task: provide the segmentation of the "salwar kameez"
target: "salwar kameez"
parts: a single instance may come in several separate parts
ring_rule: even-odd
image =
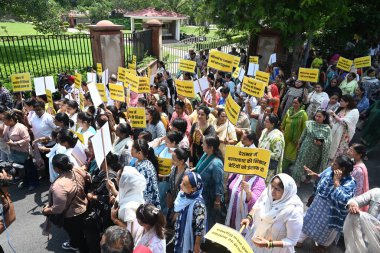
[[[380,100],[376,102],[369,108],[368,113],[368,117],[365,123],[365,125],[363,129],[363,133],[362,138],[364,144],[370,148],[371,148],[375,147],[377,143],[380,139]]]
[[[337,117],[333,118],[331,126],[333,127],[331,132],[332,136],[332,140],[329,157],[332,162],[336,157],[343,154],[346,154],[349,147],[349,143],[353,137],[355,133],[356,125],[358,121],[359,117],[359,113],[357,109],[350,110],[342,110],[338,112]]]
[[[268,174],[266,179],[266,183],[268,183],[270,178],[274,177],[273,176],[282,172],[282,163],[284,151],[285,143],[283,134],[280,130],[276,129],[271,130],[273,131],[268,132],[268,129],[264,129],[259,140],[259,143],[258,148],[263,148],[271,151],[270,166],[269,164]]]
[[[202,194],[206,207],[208,215],[207,218],[207,226],[209,230],[216,222],[220,223],[224,223],[224,217],[222,217],[221,208],[218,209],[214,208],[214,203],[218,195],[222,201],[221,206],[224,206],[223,199],[224,192],[223,175],[223,162],[219,158],[214,155],[208,156],[205,152],[197,164],[195,171],[201,175],[204,186]]]
[[[318,183],[314,200],[305,215],[303,224],[302,233],[300,237],[300,242],[308,236],[320,245],[327,247],[333,242],[337,242],[343,230],[343,223],[348,213],[347,204],[348,200],[354,196],[356,185],[355,180],[349,175],[341,178],[339,187],[334,187],[334,172],[330,166],[320,174],[320,179]]]
[[[307,121],[306,126],[300,139],[300,147],[295,164],[292,168],[292,176],[296,183],[300,183],[301,179],[304,174],[304,165],[319,173],[325,168],[328,160],[329,151],[331,143],[331,130],[329,125],[325,124],[319,124],[314,121]],[[323,140],[322,145],[317,145],[314,141],[318,139],[319,140]]]
[[[282,128],[284,131],[285,145],[284,156],[283,169],[287,168],[296,160],[297,154],[297,145],[302,133],[306,126],[306,122],[308,119],[308,115],[303,109],[299,109],[299,111],[295,112],[292,106],[287,112],[282,122]]]
[[[232,227],[230,228],[239,229],[240,227],[240,223],[243,218],[245,218],[248,213],[252,208],[256,201],[264,190],[266,186],[263,178],[256,176],[245,176],[236,174],[232,174],[229,179],[229,184],[228,184],[230,200],[225,225]],[[243,178],[250,186],[250,190],[252,195],[251,199],[247,202],[247,196],[244,190],[241,185]]]

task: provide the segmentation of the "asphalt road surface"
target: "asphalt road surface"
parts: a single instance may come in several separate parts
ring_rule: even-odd
[[[68,238],[64,230],[53,227],[52,234],[48,240],[47,236],[43,236],[40,226],[46,218],[41,214],[41,208],[47,201],[47,195],[49,187],[49,182],[47,181],[40,182],[40,186],[30,193],[27,189],[17,189],[16,185],[10,188],[11,197],[15,207],[16,213],[16,220],[7,231],[0,235],[0,243],[6,252],[13,252],[7,241],[7,235],[9,236],[11,244],[16,252],[20,253],[29,252],[27,253],[64,252],[69,252],[62,249],[61,244]],[[368,168],[370,188],[376,187],[380,187],[380,144],[375,150],[369,154],[369,158],[366,162]],[[299,194],[305,204],[312,191],[312,185],[302,185]],[[313,242],[307,238],[302,249],[296,249],[296,252],[302,253],[313,252]],[[344,253],[344,243],[341,239],[337,246],[331,246],[328,252],[333,253]]]

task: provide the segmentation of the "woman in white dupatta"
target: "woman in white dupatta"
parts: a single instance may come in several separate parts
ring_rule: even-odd
[[[132,135],[132,131],[131,126],[127,123],[120,123],[116,128],[116,129],[115,133],[117,137],[114,142],[112,148],[112,153],[117,155],[119,157],[119,161],[123,166],[129,165],[129,163],[132,158],[131,153],[131,149],[133,142],[133,140],[129,137]],[[126,149],[126,152],[122,152],[125,151]]]
[[[140,239],[143,233],[143,227],[139,225],[136,216],[136,211],[140,205],[145,203],[143,193],[146,187],[146,181],[144,176],[137,171],[134,167],[125,166],[119,180],[119,192],[116,191],[115,187],[111,181],[108,181],[108,185],[113,195],[117,195],[115,204],[112,208],[111,213],[111,218],[114,223],[119,226],[126,228],[131,233],[135,243]]]
[[[246,239],[256,253],[270,252],[275,253],[293,253],[296,244],[302,229],[303,221],[303,203],[297,195],[297,187],[295,181],[287,174],[281,173],[271,178],[269,185],[259,198],[246,218],[242,220],[241,224],[247,227],[253,222],[254,225],[250,233],[246,234]]]
[[[353,137],[355,133],[356,125],[358,121],[359,117],[359,112],[356,108],[355,102],[352,96],[348,95],[343,95],[340,102],[340,108],[335,112],[329,111],[330,117],[331,126],[332,130],[331,129],[332,142],[331,142],[329,158],[331,162],[337,157],[343,154],[346,154],[349,148],[349,144]]]

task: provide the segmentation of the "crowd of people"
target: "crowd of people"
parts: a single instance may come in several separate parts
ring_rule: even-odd
[[[129,101],[125,103],[110,99],[105,103],[95,106],[85,81],[80,89],[74,88],[74,76],[69,76],[54,102],[54,107],[49,106],[46,95],[34,96],[24,99],[24,94],[16,93],[12,97],[5,87],[0,87],[0,146],[1,160],[24,165],[12,178],[19,188],[27,187],[32,192],[44,178],[50,180],[49,202],[41,211],[47,218],[43,227],[45,233],[49,233],[52,224],[64,227],[70,240],[62,243],[62,248],[78,252],[173,252],[177,253],[201,252],[205,241],[204,236],[217,222],[241,231],[254,252],[294,252],[294,247],[301,247],[305,238],[311,238],[316,244],[315,252],[323,252],[343,235],[348,246],[357,234],[343,232],[349,218],[360,212],[368,212],[373,218],[373,235],[362,234],[362,243],[379,247],[379,189],[369,189],[367,168],[364,162],[368,152],[374,149],[380,138],[380,90],[379,71],[374,67],[358,71],[347,72],[337,69],[337,55],[325,62],[318,53],[308,63],[311,67],[320,69],[319,83],[310,83],[299,80],[295,72],[288,79],[279,65],[275,63],[267,67],[271,79],[262,98],[250,96],[242,92],[242,83],[228,74],[207,67],[208,51],[198,55],[190,49],[186,59],[197,61],[197,71],[193,73],[168,73],[163,62],[159,62],[150,93],[138,94],[127,89]],[[224,172],[224,156],[228,145],[250,148],[263,148],[271,152],[267,178]],[[105,123],[109,125],[112,148],[101,165],[97,163],[92,138]],[[176,93],[175,79],[194,80],[206,76],[210,86],[191,99]],[[143,107],[146,112],[146,128],[132,128],[127,112],[129,107]],[[225,108],[228,95],[232,97],[241,108],[236,126],[229,121]],[[296,191],[310,183],[315,185],[314,193],[309,199],[307,212]],[[168,174],[162,173],[160,159],[170,159],[172,166]],[[243,57],[240,64],[244,64],[247,57],[244,50],[239,54],[235,48],[229,53]],[[356,131],[360,131],[361,141],[351,143]],[[117,83],[116,73],[110,76],[109,83]],[[84,98],[83,108],[79,102],[80,93]]]

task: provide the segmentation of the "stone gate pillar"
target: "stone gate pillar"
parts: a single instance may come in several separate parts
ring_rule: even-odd
[[[148,29],[152,30],[152,54],[158,58],[156,59],[162,60],[162,24],[159,20],[155,19],[152,19],[143,24],[144,28],[144,29]]]
[[[121,31],[125,27],[122,25],[115,25],[110,21],[106,20],[102,20],[95,25],[89,25],[93,58],[93,66],[96,66],[96,63],[102,63],[103,70],[108,69],[109,71],[109,75],[116,74],[119,66],[125,67],[124,42],[123,35]]]

